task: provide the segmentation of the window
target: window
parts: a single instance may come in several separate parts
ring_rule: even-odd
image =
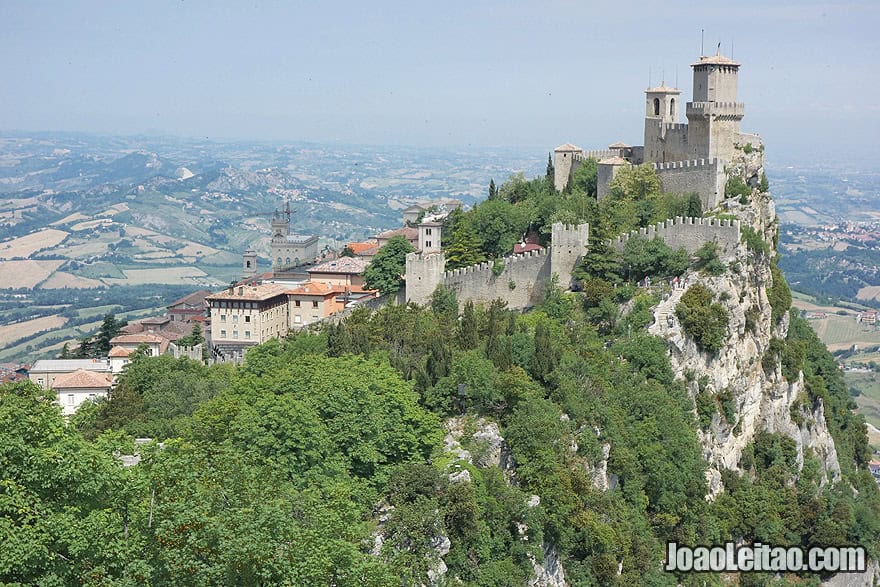
[[[96,394],[92,393],[91,393],[87,395],[90,400],[92,400],[96,399]]]
[[[41,387],[44,386],[44,379],[42,378],[38,378],[37,381],[38,383]]]
[[[67,401],[68,405],[74,405],[74,394],[68,394],[67,397]]]
[[[226,338],[227,334],[227,331],[225,330],[221,330],[220,333],[220,337],[222,338]]]
[[[286,265],[290,267],[291,261],[290,257],[287,257],[286,260]]]
[[[233,337],[234,339],[238,339],[238,332],[239,331],[235,330],[233,332]]]
[[[675,100],[673,97],[670,101],[669,111],[669,115],[671,116],[675,116]]]
[[[660,115],[660,103],[659,98],[654,98],[653,104],[654,108],[654,115]]]
[[[282,259],[283,258],[279,257],[277,259],[277,266],[281,266],[282,264]]]
[[[222,322],[226,322],[226,316],[225,314],[221,314],[220,317],[220,321]]]
[[[318,308],[318,301],[313,301],[312,303],[312,307],[314,308]]]
[[[426,235],[431,235],[432,233],[432,229],[430,228],[426,228]]]
[[[301,304],[300,300],[295,300],[295,307],[300,307],[301,305]]]
[[[252,261],[248,260],[246,262],[246,268],[249,269],[251,268],[251,262]]]
[[[295,324],[299,324],[302,322],[301,317],[301,316],[297,314],[297,315],[294,316],[294,322]]]
[[[245,330],[245,337],[246,339],[250,339],[251,337],[251,331],[247,330],[246,332]]]
[[[432,246],[432,242],[430,241],[426,241],[426,248],[431,248]]]
[[[247,315],[243,318],[245,318],[245,323],[250,323],[251,321],[251,316],[249,315]]]
[[[237,315],[233,315],[232,318],[233,323],[237,323],[238,321],[239,316],[236,314]]]
[[[318,321],[319,317],[316,315],[312,315],[312,320],[313,322]]]

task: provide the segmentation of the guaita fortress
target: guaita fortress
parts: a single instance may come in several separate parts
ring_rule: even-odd
[[[577,167],[590,158],[598,160],[597,198],[607,197],[611,180],[625,166],[652,164],[664,192],[681,194],[698,193],[705,214],[726,204],[725,189],[730,176],[739,176],[752,188],[758,186],[763,170],[763,144],[759,135],[740,132],[740,124],[744,114],[744,104],[737,101],[737,83],[740,64],[720,54],[703,56],[693,64],[693,100],[685,104],[686,123],[680,122],[681,90],[661,84],[645,90],[644,146],[631,146],[619,141],[606,149],[585,151],[569,143],[555,148],[555,189],[565,191]],[[539,301],[547,281],[556,273],[563,288],[570,286],[572,272],[588,247],[589,225],[569,226],[557,224],[552,227],[551,245],[548,250],[504,257],[503,272],[492,262],[446,272],[443,252],[437,247],[421,247],[421,251],[408,255],[406,263],[406,300],[425,304],[438,285],[442,284],[456,291],[459,302],[485,303],[501,297],[513,308],[525,308]],[[717,242],[721,256],[733,256],[740,239],[740,221],[706,218],[674,218],[636,232],[648,238],[660,237],[674,248],[684,247],[690,254],[707,241]],[[622,235],[611,244],[619,249],[630,235]]]

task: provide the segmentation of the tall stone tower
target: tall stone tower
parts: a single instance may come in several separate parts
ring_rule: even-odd
[[[245,280],[250,279],[256,276],[258,272],[257,255],[252,249],[247,249],[243,255],[243,259],[242,278]]]
[[[568,184],[575,167],[574,159],[577,154],[582,154],[583,152],[580,148],[574,145],[568,143],[554,148],[554,186],[557,191],[563,191]]]
[[[734,144],[737,136],[740,132],[740,123],[744,114],[744,104],[737,102],[737,81],[740,64],[720,54],[712,56],[704,56],[691,65],[693,69],[693,102],[687,103],[686,112],[688,120],[688,159],[711,158],[730,160],[734,157]]]
[[[678,88],[667,87],[662,81],[660,86],[649,88],[645,91],[646,99],[645,131],[644,140],[645,151],[644,160],[660,163],[670,160],[675,160],[681,149],[676,143],[683,142],[684,136],[680,139],[668,140],[668,136],[675,128],[679,118],[679,112],[681,104],[680,97],[681,92]],[[683,125],[681,129],[677,129],[680,133],[683,129]]]
[[[421,222],[418,226],[418,248],[423,254],[436,253],[441,252],[441,237],[442,223],[434,221]]]
[[[570,290],[572,283],[572,272],[587,250],[589,234],[589,224],[581,224],[574,226],[565,225],[561,223],[554,223],[551,227],[551,246],[550,250],[551,262],[551,271],[559,276],[559,286],[564,290]]]

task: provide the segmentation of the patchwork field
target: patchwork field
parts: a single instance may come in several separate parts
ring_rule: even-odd
[[[125,279],[119,279],[105,278],[104,281],[109,284],[130,285],[136,285],[153,283],[168,284],[178,284],[182,283],[186,284],[196,282],[201,283],[203,279],[208,277],[206,273],[200,269],[193,267],[171,267],[167,268],[141,269],[128,269],[122,270],[126,277]]]
[[[88,289],[91,288],[103,287],[104,283],[101,281],[75,275],[61,271],[57,271],[39,286],[45,289],[84,288]]]
[[[67,318],[60,316],[47,316],[4,326],[0,326],[0,345],[9,346],[16,341],[20,339],[34,334],[40,331],[60,328],[67,322]]]
[[[65,262],[62,260],[17,260],[15,261],[6,261],[0,262],[0,283],[5,287],[20,287],[31,288],[38,284],[46,279]]]
[[[877,299],[878,296],[880,296],[880,286],[865,286],[859,290],[857,294],[857,298],[863,300],[870,300]]]
[[[21,257],[25,258],[42,249],[56,246],[62,242],[68,236],[68,232],[50,228],[7,241],[0,242],[0,258],[7,258]]]
[[[870,426],[874,427],[875,431],[880,427],[880,373],[872,372],[861,372],[847,371],[844,376],[847,386],[858,390],[862,393],[854,398],[859,407],[858,411],[863,415]],[[875,433],[871,439],[871,444],[876,448],[880,448],[880,433]]]

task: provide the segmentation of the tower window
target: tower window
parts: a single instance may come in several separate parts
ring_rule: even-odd
[[[670,101],[669,111],[669,115],[671,116],[675,116],[675,100],[673,97]]]
[[[246,266],[249,270],[251,267],[251,262],[252,261],[248,260],[246,262]]]
[[[659,98],[654,98],[653,104],[654,106],[654,115],[659,117],[660,113],[660,102]]]

